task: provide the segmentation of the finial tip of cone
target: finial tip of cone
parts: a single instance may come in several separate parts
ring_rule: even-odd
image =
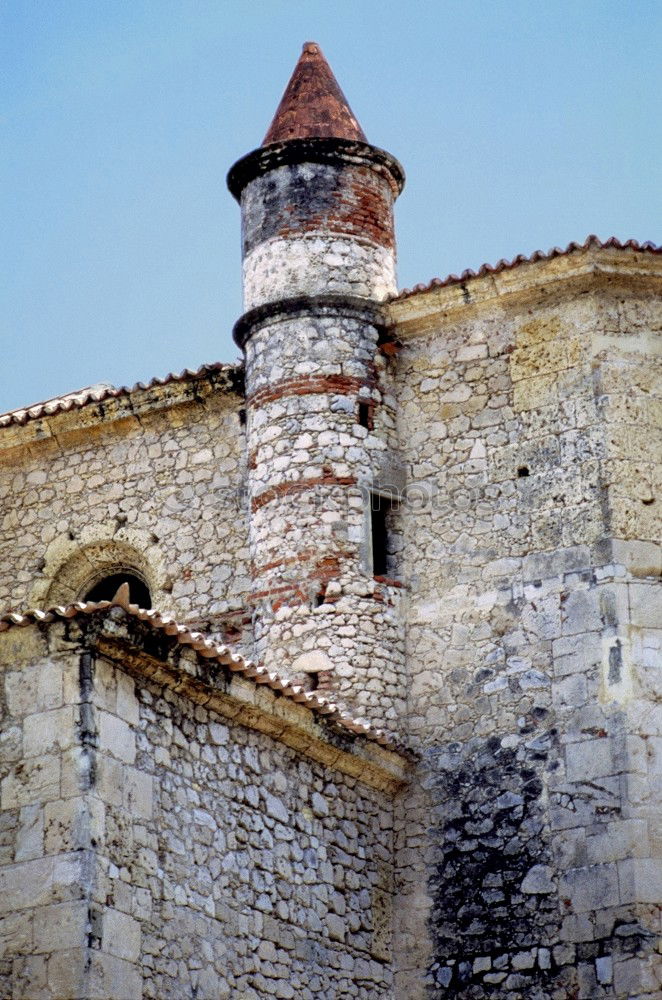
[[[130,591],[128,582],[123,582],[117,590],[112,600],[112,603],[124,607],[128,607],[130,600]]]

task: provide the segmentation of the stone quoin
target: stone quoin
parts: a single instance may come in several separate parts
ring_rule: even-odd
[[[127,389],[101,384],[0,416],[0,707],[0,994],[14,1000],[219,1000],[438,1000],[453,998],[652,1000],[661,996],[660,905],[662,898],[662,620],[659,597],[662,250],[650,243],[588,240],[398,292],[393,210],[405,178],[397,159],[368,141],[318,46],[308,42],[261,146],[232,166],[227,183],[241,210],[244,311],[233,328],[242,364],[212,364]]]

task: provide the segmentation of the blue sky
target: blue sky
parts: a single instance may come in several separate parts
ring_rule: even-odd
[[[397,155],[409,177],[397,211],[400,286],[597,234],[662,242],[662,134],[660,126],[662,4],[657,0],[481,0],[415,0],[395,5],[383,0],[290,1],[182,0],[5,0],[0,10],[2,259],[0,263],[1,325],[0,412],[99,381],[123,385],[211,361],[237,359],[230,331],[241,310],[238,208],[225,188],[225,173],[235,160],[260,143],[305,40],[319,41],[370,141]]]

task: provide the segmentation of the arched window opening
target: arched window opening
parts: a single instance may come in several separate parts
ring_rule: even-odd
[[[104,577],[92,586],[82,599],[88,602],[112,601],[117,591],[122,584],[127,583],[129,587],[129,602],[135,604],[144,609],[150,609],[152,605],[150,592],[144,581],[134,574],[129,572],[119,572]]]

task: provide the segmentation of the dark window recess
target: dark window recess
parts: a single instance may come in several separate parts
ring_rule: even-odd
[[[519,478],[529,477],[530,473],[529,468],[525,466],[517,468],[517,474]]]
[[[390,544],[390,535],[389,531],[392,519],[392,515],[397,506],[390,498],[377,494],[371,494],[371,531],[373,572],[375,576],[389,576],[391,568],[389,564]]]
[[[367,429],[372,430],[373,426],[373,404],[369,402],[364,402],[360,401],[358,404],[357,421],[359,424]]]
[[[152,605],[149,589],[140,578],[130,573],[116,573],[103,578],[88,591],[83,600],[89,602],[111,601],[122,584],[127,583],[129,587],[129,597],[130,603],[135,604],[144,609],[150,609]]]

